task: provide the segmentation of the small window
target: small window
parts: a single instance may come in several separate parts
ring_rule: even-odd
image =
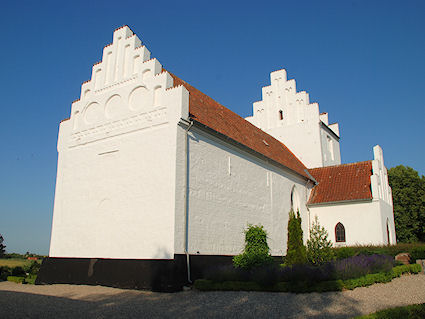
[[[281,110],[279,110],[279,119],[282,120],[283,120],[283,111]]]
[[[339,223],[335,226],[335,230],[336,242],[344,242],[346,241],[345,232],[345,228],[342,223]]]

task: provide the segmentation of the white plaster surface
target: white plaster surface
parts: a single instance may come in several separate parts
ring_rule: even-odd
[[[318,103],[310,103],[309,98],[309,94],[304,91],[297,92],[295,79],[287,80],[286,70],[282,69],[271,73],[270,76],[271,82],[270,86],[262,87],[262,100],[253,104],[253,116],[245,118],[250,122],[263,130],[282,142],[309,168],[336,165],[341,164],[341,159],[339,145],[339,128],[337,123],[329,125],[327,112],[320,114]],[[328,144],[323,141],[328,135],[333,141],[333,148],[334,157],[329,156],[331,153]],[[324,132],[321,123],[329,128],[334,134]]]
[[[149,60],[149,53],[127,26],[114,31],[113,44],[105,47],[102,62],[94,66],[92,79],[82,85],[80,100],[73,103],[70,119],[61,123],[58,141],[58,168],[50,252],[51,257],[130,258],[174,258],[174,225],[175,217],[177,124],[180,118],[188,116],[188,93],[184,87],[171,88],[173,81],[168,72],[162,72],[162,65],[155,59]]]
[[[386,231],[384,227],[381,214],[381,209],[385,209],[383,201],[377,200],[371,200],[369,201],[348,203],[350,202],[336,204],[310,207],[310,212],[312,219],[317,215],[320,223],[328,231],[329,237],[333,244],[337,246],[344,245],[348,246],[359,245],[380,245],[387,244]],[[339,221],[345,226],[346,243],[336,243],[335,232],[335,227]],[[395,237],[394,239],[391,243],[395,243]]]
[[[272,255],[284,255],[286,251],[288,214],[291,207],[291,192],[294,185],[298,194],[300,211],[303,223],[304,239],[308,237],[308,218],[306,206],[307,191],[305,180],[281,169],[275,167],[255,157],[221,141],[201,131],[195,129],[190,132],[189,147],[190,156],[189,163],[190,170],[189,175],[189,253],[207,255],[234,255],[239,253],[243,250],[244,242],[244,231],[248,224],[259,224],[263,225],[268,234],[268,241]]]

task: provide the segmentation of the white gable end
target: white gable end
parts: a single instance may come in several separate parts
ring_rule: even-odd
[[[263,130],[282,142],[309,168],[341,164],[341,159],[339,145],[339,128],[337,123],[329,125],[327,113],[319,113],[319,107],[317,103],[310,103],[309,95],[306,91],[297,92],[295,79],[287,80],[286,70],[281,70],[270,73],[270,77],[271,85],[262,88],[262,100],[253,104],[253,116],[245,118],[250,122]]]

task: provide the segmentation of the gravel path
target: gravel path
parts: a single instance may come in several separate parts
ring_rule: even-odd
[[[126,290],[97,286],[71,285],[50,285],[44,286],[24,285],[7,282],[0,282],[0,318],[160,318],[292,318],[349,318],[387,308],[392,307],[425,302],[425,274],[403,276],[385,284],[376,284],[372,286],[343,292],[301,294],[250,292],[209,292],[189,291],[177,293],[156,293],[133,290]]]

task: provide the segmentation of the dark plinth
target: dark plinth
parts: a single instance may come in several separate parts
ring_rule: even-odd
[[[120,288],[139,289],[168,292],[180,291],[187,281],[186,260],[185,255],[176,255],[174,259],[168,260],[119,259],[101,259],[79,258],[54,258],[50,257],[44,259],[35,284],[55,284],[62,283],[96,285],[101,285]]]
[[[174,259],[111,259],[77,258],[63,258],[49,257],[44,259],[38,276],[36,280],[36,284],[59,284],[63,283],[70,284],[100,285],[128,289],[139,289],[166,292],[172,292],[181,291],[184,285],[188,285],[186,255],[180,254],[174,255]],[[208,269],[228,265],[232,265],[232,260],[233,256],[215,255],[190,255],[190,271],[192,283],[197,279],[204,278],[205,273]],[[275,257],[276,262],[281,262],[281,257]]]
[[[167,260],[159,259],[112,259],[78,258],[65,258],[49,257],[44,259],[35,284],[75,284],[98,285],[130,289],[140,289],[167,292],[181,291],[183,286],[188,285],[186,255],[174,255],[174,259]],[[190,257],[191,277],[192,281],[203,277],[205,270],[211,267],[232,264],[232,256],[192,255]]]

